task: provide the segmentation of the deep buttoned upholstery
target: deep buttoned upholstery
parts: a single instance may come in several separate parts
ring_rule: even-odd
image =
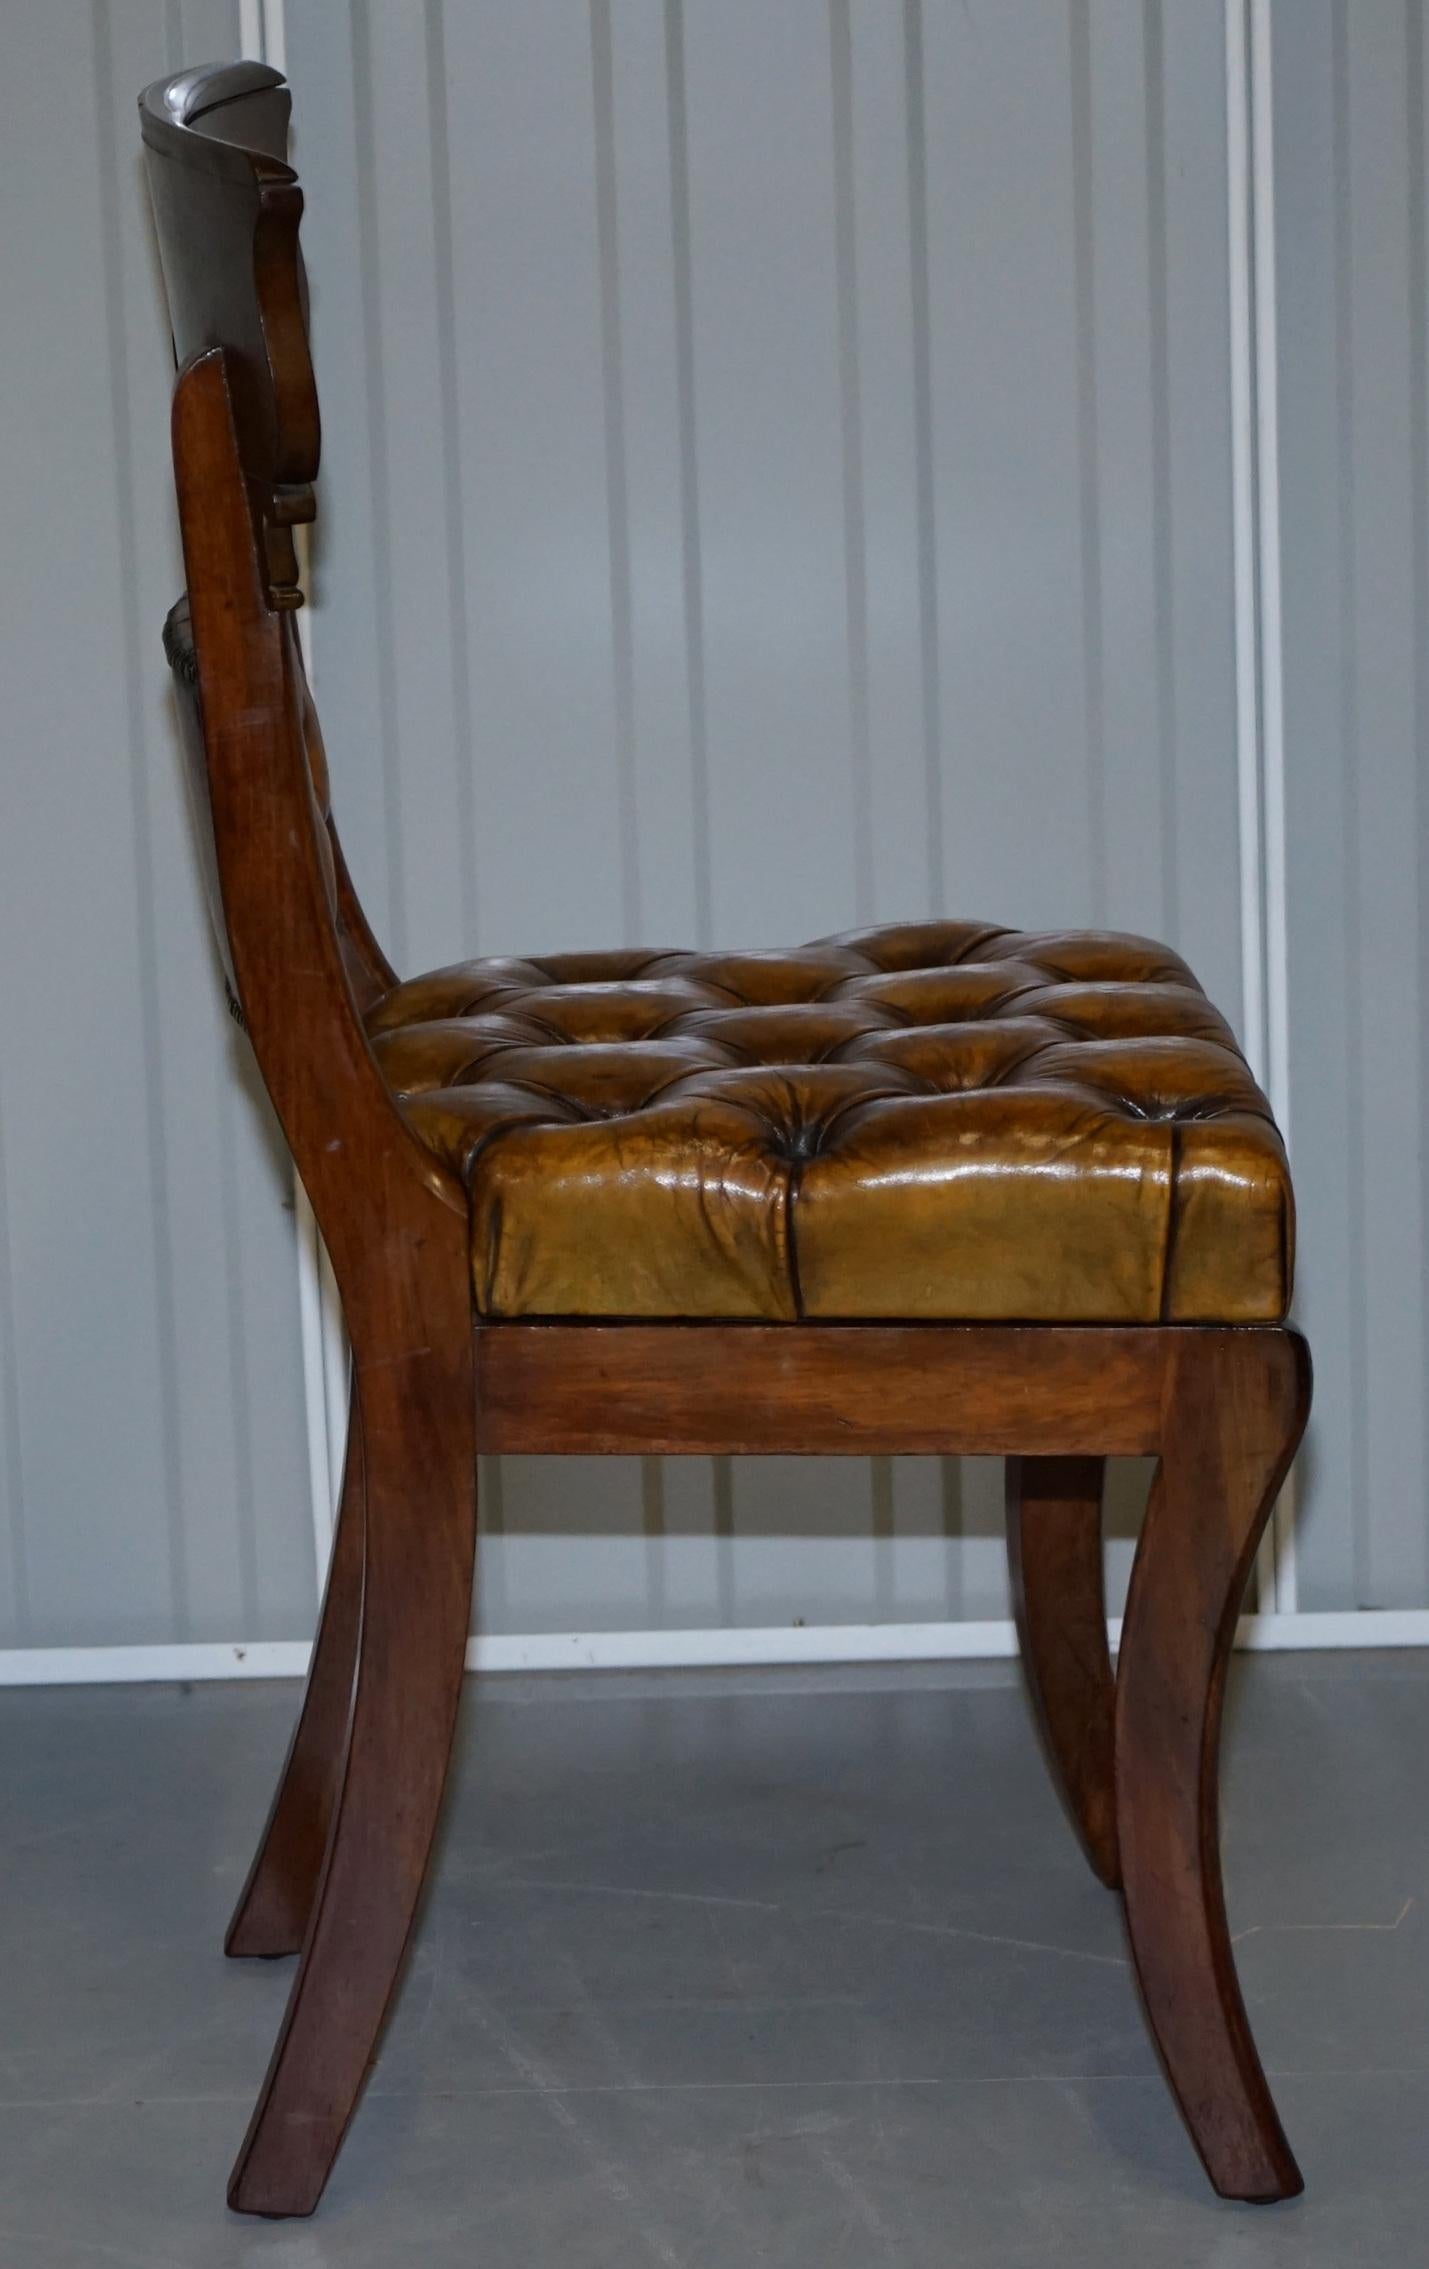
[[[1292,1281],[1292,1201],[1283,1144],[1228,1026],[1175,953],[1141,938],[1098,933],[1025,933],[976,922],[932,922],[841,934],[795,950],[732,953],[612,952],[466,962],[399,984],[368,1017],[377,1057],[413,1128],[460,1175],[469,1193],[475,1298],[483,1316],[1263,1323],[1284,1317]]]

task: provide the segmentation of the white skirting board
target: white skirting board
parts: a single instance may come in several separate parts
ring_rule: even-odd
[[[1012,1622],[988,1620],[935,1624],[797,1626],[514,1635],[473,1639],[468,1648],[468,1669],[489,1673],[898,1663],[1006,1658],[1017,1652]],[[306,1671],[310,1647],[303,1641],[0,1649],[0,1686],[210,1681],[301,1677]],[[1429,1648],[1429,1609],[1250,1614],[1238,1625],[1237,1646],[1254,1651]],[[1119,1621],[1110,1624],[1113,1646],[1119,1638]]]

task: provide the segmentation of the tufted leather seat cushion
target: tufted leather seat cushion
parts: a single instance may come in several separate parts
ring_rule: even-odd
[[[973,922],[933,922],[842,934],[799,949],[748,953],[610,952],[465,962],[400,984],[369,1015],[375,1052],[413,1127],[469,1189],[475,1301],[484,1316],[1266,1323],[1284,1316],[1291,1288],[1293,1203],[1282,1141],[1227,1025],[1174,952],[1136,937],[1097,933],[1025,933]]]

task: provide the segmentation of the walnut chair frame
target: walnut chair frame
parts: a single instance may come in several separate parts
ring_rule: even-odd
[[[1283,1326],[482,1322],[473,1312],[465,1190],[410,1130],[374,1059],[362,1013],[394,980],[343,866],[294,628],[301,597],[291,529],[312,515],[319,432],[297,239],[302,194],[285,160],[288,92],[275,72],[238,64],[158,83],[140,101],[179,367],[173,406],[174,459],[191,625],[173,617],[169,641],[207,803],[231,985],[331,1258],[352,1343],[352,1411],[339,1521],[306,1694],[271,1812],[226,1938],[230,1955],[299,1957],[274,2055],[231,2180],[231,2206],[267,2216],[311,2213],[321,2194],[373,2058],[429,1862],[461,1690],[472,1594],[478,1453],[1004,1454],[1010,1551],[1021,1650],[1055,1774],[1095,1874],[1120,1893],[1148,2023],[1191,2136],[1217,2192],[1252,2202],[1287,2198],[1302,2185],[1263,2075],[1236,1980],[1218,1861],[1217,1765],[1221,1703],[1239,1603],[1263,1528],[1305,1424],[1311,1382],[1304,1340]],[[1114,1670],[1108,1652],[1100,1528],[1104,1458],[1128,1452],[1158,1459]]]

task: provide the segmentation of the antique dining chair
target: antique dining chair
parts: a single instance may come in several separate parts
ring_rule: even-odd
[[[1229,1028],[1174,952],[1135,936],[1020,930],[971,919],[910,922],[771,951],[579,951],[470,961],[399,981],[365,919],[342,856],[298,640],[295,526],[313,519],[320,436],[298,236],[303,195],[286,159],[289,93],[272,69],[235,63],[162,80],[140,102],[176,355],[173,449],[187,592],[165,626],[227,982],[330,1252],[352,1344],[354,1386],[340,1522],[304,1701],[270,1815],[226,1939],[229,1954],[300,1957],[276,2047],[229,2189],[239,2211],[307,2214],[320,2197],[376,2047],[430,1857],[462,1680],[473,1584],[478,1452],[1004,1454],[1014,1599],[1024,1661],[1054,1770],[1096,1875],[1120,1892],[1149,2027],[1205,2170],[1223,2196],[1275,2201],[1301,2188],[1241,2003],[1227,1928],[1218,1849],[1217,1761],[1223,1685],[1243,1585],[1308,1412],[1309,1356],[1285,1321],[1292,1271],[1292,1197],[1281,1139]],[[1113,1671],[1102,1590],[1103,1460],[1125,1452],[1158,1458]]]

